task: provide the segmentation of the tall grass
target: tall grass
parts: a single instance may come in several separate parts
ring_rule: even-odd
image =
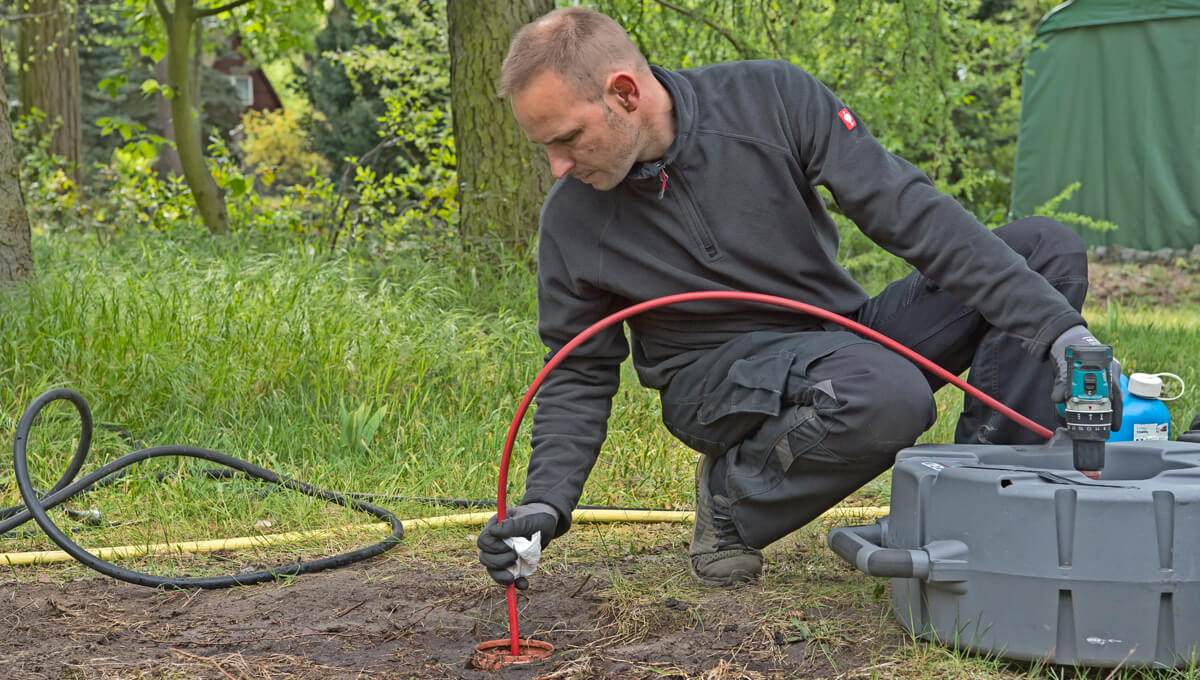
[[[494,499],[500,449],[517,403],[543,362],[536,331],[533,273],[520,259],[500,252],[483,262],[466,259],[427,262],[416,256],[383,261],[316,255],[297,245],[264,247],[236,238],[221,241],[177,235],[149,234],[100,248],[61,236],[37,237],[38,279],[0,294],[0,438],[9,443],[23,407],[42,391],[59,386],[75,389],[89,400],[98,422],[118,424],[147,445],[186,444],[216,449],[327,488],[404,495]],[[681,502],[686,484],[672,467],[685,453],[658,430],[655,399],[635,386],[618,399],[614,449],[591,488],[591,502],[662,505]],[[61,405],[42,419],[31,452],[40,485],[47,488],[65,467],[77,426],[69,406]],[[121,454],[130,445],[109,433],[101,433],[89,469]],[[19,502],[11,481],[11,453],[0,453],[0,506]],[[517,448],[512,488],[522,489],[527,445]],[[159,468],[188,467],[190,463],[165,462]],[[182,491],[173,502],[188,505]]]

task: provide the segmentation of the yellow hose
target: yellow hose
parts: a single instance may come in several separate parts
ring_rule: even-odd
[[[344,526],[337,528],[197,541],[122,546],[88,549],[90,553],[104,560],[125,557],[135,557],[156,554],[194,554],[277,545],[329,537],[352,530],[387,531],[390,527],[385,522]],[[685,522],[693,520],[694,513],[689,511],[649,511],[580,509],[573,512],[573,521],[605,523],[622,522]],[[463,526],[483,524],[495,513],[489,511],[402,520],[405,531],[417,528]],[[11,566],[23,566],[68,561],[74,559],[64,551],[0,553],[0,564]],[[877,507],[836,507],[822,514],[820,519],[872,519],[886,516],[889,510],[887,506]]]

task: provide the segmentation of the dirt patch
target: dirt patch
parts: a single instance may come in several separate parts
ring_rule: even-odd
[[[830,596],[803,610],[781,610],[780,594],[792,587],[778,581],[721,590],[684,590],[686,595],[630,600],[639,559],[670,565],[667,580],[686,582],[683,551],[677,545],[640,555],[632,561],[576,563],[537,576],[533,587],[519,597],[522,634],[551,642],[557,649],[551,660],[536,666],[491,673],[470,669],[466,664],[477,643],[508,636],[504,590],[483,577],[466,552],[451,566],[384,557],[341,570],[308,575],[286,582],[226,590],[160,591],[96,577],[55,584],[43,576],[32,582],[0,584],[0,664],[7,679],[78,678],[673,678],[739,679],[788,677],[833,678],[865,666],[904,640],[881,597],[863,608]],[[796,592],[819,588],[794,575]]]
[[[1124,305],[1134,305],[1139,304],[1169,306],[1200,303],[1200,267],[1192,266],[1182,267],[1169,264],[1139,264],[1104,262],[1090,262],[1089,267],[1089,284],[1088,299],[1089,303],[1102,305],[1111,300]]]

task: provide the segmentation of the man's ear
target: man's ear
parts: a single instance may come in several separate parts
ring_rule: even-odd
[[[633,112],[638,108],[640,101],[640,91],[636,79],[627,73],[619,72],[610,77],[608,87],[608,93],[614,97],[618,105],[628,112]]]

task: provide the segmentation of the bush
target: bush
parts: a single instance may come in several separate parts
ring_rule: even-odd
[[[163,231],[200,226],[188,187],[181,176],[160,177],[154,169],[158,154],[152,144],[145,145],[135,142],[113,150],[110,164],[95,166],[95,178],[92,183],[94,193],[80,227],[88,227],[102,237],[109,237],[132,226],[141,226]]]
[[[65,159],[51,152],[50,147],[54,126],[39,137],[37,131],[43,129],[45,114],[36,108],[27,114],[19,117],[13,121],[13,132],[17,155],[20,159],[20,181],[31,223],[35,225],[67,222],[76,218],[80,207],[79,189],[66,169],[68,165]]]
[[[337,200],[330,228],[331,242],[365,244],[375,252],[414,247],[444,249],[457,241],[458,208],[455,152],[451,125],[445,3],[431,3],[426,0],[380,0],[364,15],[372,25],[354,24],[335,6],[327,29],[317,41],[321,52],[305,88],[314,108],[314,132],[318,150],[330,157],[329,142],[344,138],[346,142],[333,147]],[[322,121],[315,114],[322,112],[329,119]]]
[[[243,116],[241,125],[243,138],[239,145],[247,168],[261,176],[263,182],[269,186],[277,183],[286,186],[311,183],[313,175],[325,176],[329,171],[329,163],[325,158],[311,150],[309,139],[298,118],[288,110],[264,111],[249,111]]]

